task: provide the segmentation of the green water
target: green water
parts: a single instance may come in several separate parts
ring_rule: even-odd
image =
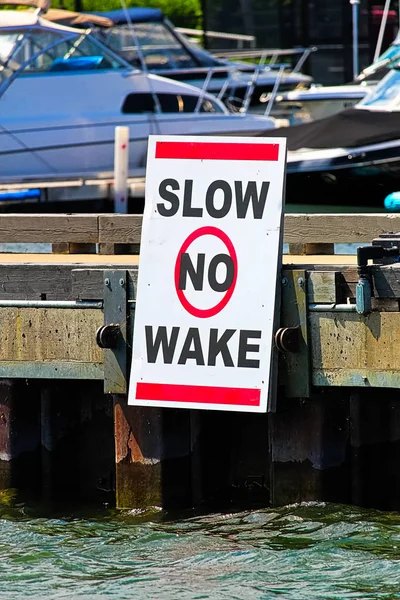
[[[39,599],[173,599],[291,599],[295,600],[326,599],[400,599],[400,514],[386,513],[343,506],[319,504],[302,504],[275,510],[257,510],[250,512],[177,517],[156,511],[146,514],[122,514],[106,512],[84,517],[45,518],[32,515],[27,508],[0,508],[0,597],[9,600],[30,598]]]

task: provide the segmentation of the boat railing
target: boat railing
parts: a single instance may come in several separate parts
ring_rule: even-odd
[[[290,49],[255,49],[255,37],[246,35],[220,32],[211,32],[207,31],[206,35],[227,39],[233,39],[250,42],[251,50],[239,49],[235,51],[230,50],[212,52],[213,56],[228,58],[259,58],[258,64],[254,66],[253,72],[245,71],[249,78],[248,86],[242,99],[235,97],[235,88],[238,87],[233,79],[234,75],[241,73],[241,69],[236,66],[229,67],[229,63],[226,67],[211,67],[204,69],[187,69],[188,72],[206,74],[195,109],[196,113],[200,111],[205,93],[209,92],[209,86],[214,74],[229,69],[228,76],[217,96],[219,100],[223,100],[230,110],[243,113],[248,111],[260,72],[265,69],[275,69],[279,70],[272,92],[267,97],[267,106],[264,114],[269,115],[285,71],[288,70],[294,73],[299,72],[311,53],[316,51],[318,47],[301,47]],[[139,59],[145,72],[149,72],[145,57],[145,52],[151,46],[140,46],[135,30],[134,24],[130,23],[130,27],[134,40],[134,46],[124,46],[123,50],[135,50],[140,51]],[[191,34],[199,36],[203,35],[205,31],[185,28],[175,28],[181,34]],[[294,66],[288,63],[276,64],[279,57],[285,58],[301,55]],[[227,92],[231,89],[232,93],[226,98]],[[179,69],[180,73],[185,73],[186,69]],[[267,57],[271,58],[267,63]]]
[[[280,83],[284,72],[284,68],[282,67],[281,67],[277,78],[274,84],[274,86],[270,96],[268,100],[267,106],[265,111],[264,116],[269,116],[271,112],[274,103],[278,92]]]
[[[266,67],[265,64],[268,50],[261,55],[259,63],[255,66],[250,78],[246,92],[239,107],[235,107],[235,111],[246,114],[248,112],[256,86],[259,75]],[[230,69],[229,74],[218,95],[218,99],[223,100],[228,90],[232,87],[232,93],[226,98],[225,102],[232,111],[238,99],[234,96],[235,85],[233,81],[233,75],[240,73],[240,69],[234,67]],[[266,96],[267,105],[263,116],[269,116],[279,90],[285,71],[290,69],[289,65],[284,63],[278,66],[279,70],[271,93]],[[218,68],[210,68],[203,85],[201,96],[197,105],[196,110],[200,108],[204,93],[208,91],[208,87],[214,73],[217,72]],[[305,51],[302,55],[302,60],[298,62],[295,68],[291,72],[298,72],[312,51],[316,50],[313,47]]]
[[[313,52],[317,51],[317,47],[309,47],[311,48],[306,48],[300,57],[298,61],[294,67],[292,72],[294,73],[299,72],[305,63],[308,58]]]
[[[279,70],[271,93],[266,96],[267,105],[263,115],[267,116],[270,114],[281,84],[285,71],[289,71],[293,73],[299,72],[310,55],[318,49],[317,47],[310,47],[306,48],[284,49],[256,49],[238,52],[232,51],[220,52],[214,53],[214,55],[227,58],[254,58],[259,57],[259,63],[255,66],[241,105],[237,110],[242,113],[247,113],[249,109],[259,75],[262,70],[275,68]],[[240,73],[240,69],[236,68],[231,70],[230,74],[218,95],[218,99],[223,99],[231,84],[234,73]],[[294,67],[285,62],[277,64],[278,57],[289,57],[300,55],[300,57]],[[232,109],[232,107],[237,100],[232,93],[225,101],[228,107]],[[267,62],[268,55],[272,58]],[[207,79],[208,84],[212,76]]]
[[[262,67],[257,66],[254,70],[249,81],[246,91],[242,99],[235,97],[235,89],[237,86],[233,80],[234,75],[241,72],[236,67],[228,68],[228,75],[220,91],[217,96],[219,100],[223,101],[231,112],[247,113],[255,87],[258,75]],[[220,72],[222,67],[211,67],[208,70],[201,89],[195,109],[196,113],[200,111],[205,94],[209,92],[209,86],[214,74]],[[226,72],[227,68],[223,68],[222,70]],[[229,90],[230,93],[227,97],[226,95]],[[238,105],[241,101],[241,106],[236,106]]]
[[[310,55],[312,53],[317,51],[319,47],[313,46],[311,47],[301,47],[289,49],[280,49],[254,48],[246,50],[220,50],[210,51],[216,58],[237,59],[253,59],[265,56],[266,57],[270,56],[271,59],[267,66],[274,65],[279,57],[292,57],[300,54],[300,58],[293,69],[298,71]]]
[[[176,30],[180,33],[187,36],[202,38],[205,36],[208,38],[221,39],[229,40],[237,42],[237,48],[242,49],[245,42],[248,42],[251,48],[255,48],[256,42],[256,37],[252,35],[248,35],[232,33],[220,32],[212,31],[177,27]]]
[[[214,71],[213,69],[210,69],[207,74],[200,94],[198,98],[197,103],[195,109],[195,113],[199,112],[202,105],[202,102],[204,97],[206,93]]]

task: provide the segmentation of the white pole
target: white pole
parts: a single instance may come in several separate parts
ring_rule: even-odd
[[[128,175],[129,151],[129,127],[125,126],[117,126],[115,129],[114,167],[114,213],[128,213],[128,187],[127,183]]]
[[[352,5],[352,14],[353,36],[353,76],[354,80],[358,75],[359,73],[358,48],[358,8],[361,0],[350,0],[350,4]]]
[[[386,26],[390,4],[390,0],[386,0],[383,14],[379,31],[377,43],[374,56],[373,61],[374,62],[378,59],[381,53],[381,51],[383,40],[384,33]]]

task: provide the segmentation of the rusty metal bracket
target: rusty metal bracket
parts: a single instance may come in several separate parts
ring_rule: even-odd
[[[308,302],[307,295],[306,274],[305,270],[298,270],[284,269],[281,282],[282,288],[281,319],[282,329],[286,331],[282,338],[282,331],[279,335],[279,341],[282,351],[280,363],[280,380],[285,383],[285,397],[311,397],[311,368],[308,335]],[[297,332],[295,341],[295,334],[293,330]]]
[[[127,354],[127,328],[128,310],[127,280],[128,274],[126,270],[116,270],[114,271],[104,271],[103,291],[104,305],[104,326],[97,331],[96,338],[100,346],[104,348],[104,393],[121,394],[127,393],[127,365],[128,361]]]

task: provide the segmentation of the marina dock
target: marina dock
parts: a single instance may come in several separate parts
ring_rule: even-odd
[[[0,256],[0,491],[10,488],[48,500],[59,497],[114,500],[119,509],[151,507],[178,508],[215,504],[279,505],[310,500],[350,503],[399,510],[400,394],[400,362],[397,342],[400,335],[400,277],[398,263],[370,264],[367,268],[372,291],[371,307],[361,314],[356,301],[359,272],[355,257],[333,254],[334,243],[370,244],[376,237],[400,230],[400,216],[394,214],[340,215],[286,215],[284,237],[291,253],[285,256],[280,280],[282,293],[280,326],[276,333],[276,363],[279,370],[279,382],[272,400],[272,414],[241,414],[228,412],[128,407],[127,395],[142,218],[136,215],[7,215],[0,215],[0,243],[52,243],[53,254],[4,254]]]

